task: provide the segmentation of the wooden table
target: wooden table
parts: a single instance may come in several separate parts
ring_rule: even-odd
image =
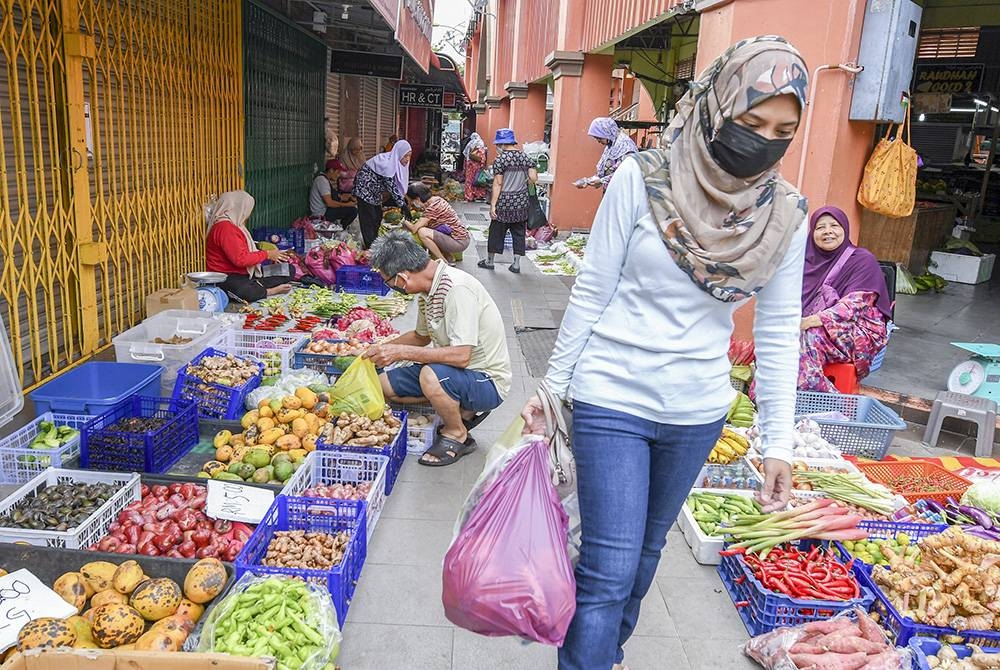
[[[939,249],[948,238],[955,224],[956,208],[953,204],[928,208],[915,207],[910,216],[898,218],[891,218],[863,209],[859,244],[873,253],[879,260],[901,263],[914,275],[924,274],[932,250]]]

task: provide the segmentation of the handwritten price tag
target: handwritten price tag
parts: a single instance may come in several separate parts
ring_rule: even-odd
[[[252,524],[260,523],[273,502],[275,493],[271,490],[243,485],[225,481],[209,480],[207,484],[208,492],[206,507],[206,513],[213,518]]]
[[[18,635],[22,627],[32,620],[42,617],[65,618],[76,614],[77,610],[40,581],[28,569],[21,569],[0,578],[0,650],[4,650],[16,644]]]

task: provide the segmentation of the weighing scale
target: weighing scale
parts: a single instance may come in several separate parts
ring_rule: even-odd
[[[980,343],[953,343],[952,345],[970,352],[974,355],[956,366],[949,375],[947,387],[949,391],[990,399],[1000,402],[1000,345]]]
[[[225,291],[214,285],[226,281],[226,274],[218,272],[191,272],[186,275],[188,282],[197,292],[200,310],[208,312],[224,312],[229,303],[229,298]]]

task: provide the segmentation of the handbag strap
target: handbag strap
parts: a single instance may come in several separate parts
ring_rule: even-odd
[[[853,254],[856,248],[852,246],[847,249],[841,256],[833,267],[824,279],[823,282],[824,285],[830,285],[839,274],[843,267]]]

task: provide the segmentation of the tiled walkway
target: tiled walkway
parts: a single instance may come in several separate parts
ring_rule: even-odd
[[[414,457],[408,458],[369,547],[368,558],[346,623],[340,664],[344,670],[540,670],[556,668],[556,653],[552,648],[508,638],[487,638],[456,628],[446,620],[441,603],[441,566],[461,503],[482,468],[485,451],[514,418],[539,381],[531,376],[514,329],[514,322],[537,328],[557,328],[569,296],[568,280],[539,274],[530,263],[523,264],[523,274],[513,275],[499,261],[495,273],[476,268],[477,254],[470,249],[460,267],[478,277],[490,292],[504,316],[514,373],[513,389],[505,404],[474,432],[481,450],[446,468],[429,468],[418,465]],[[713,567],[698,566],[679,530],[671,530],[654,586],[644,601],[635,636],[626,645],[626,662],[632,670],[738,670],[758,667],[743,656],[741,646],[748,636]],[[919,444],[922,427],[912,427],[897,437],[892,452],[909,455],[939,455],[952,452],[962,440],[944,436],[941,449],[929,450]],[[458,205],[461,214],[485,212],[485,207]],[[485,217],[466,218],[470,224],[482,225]]]

